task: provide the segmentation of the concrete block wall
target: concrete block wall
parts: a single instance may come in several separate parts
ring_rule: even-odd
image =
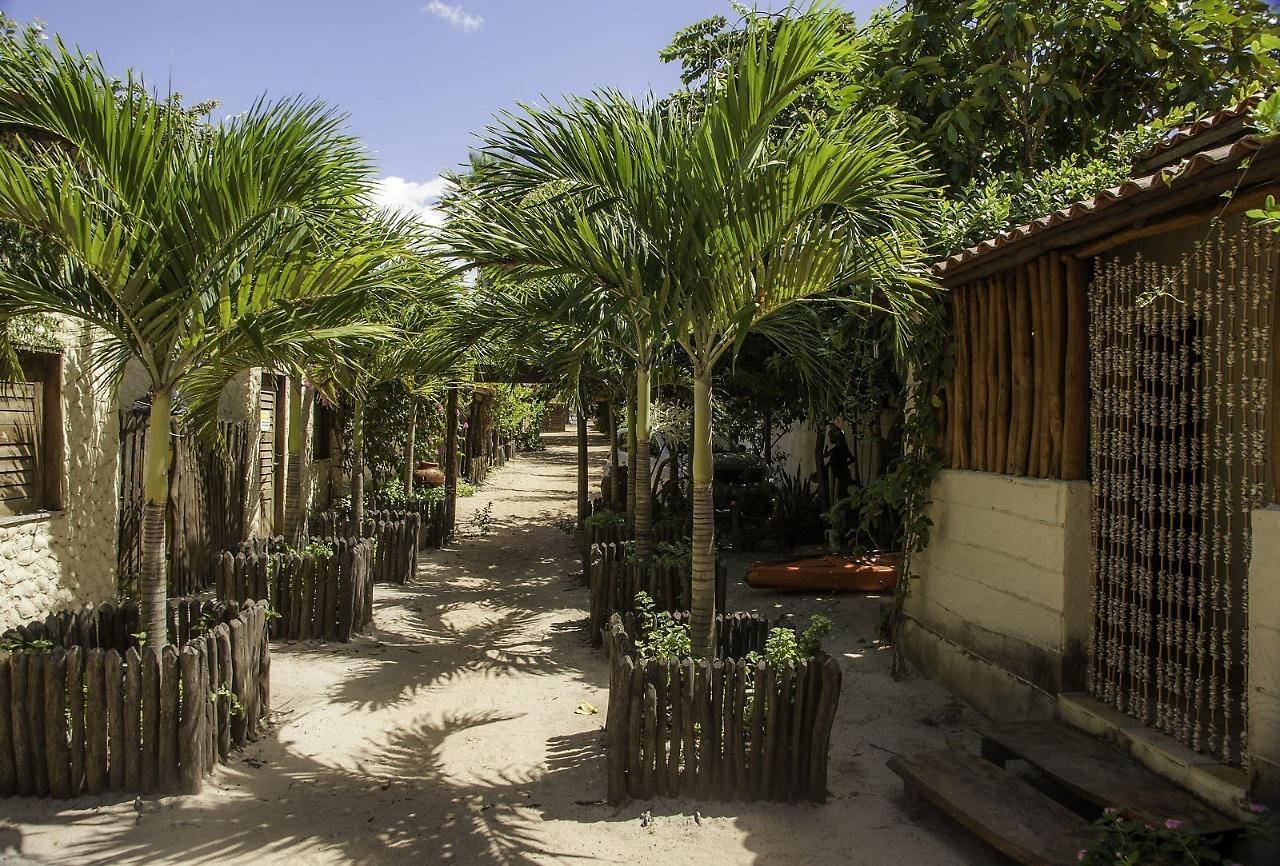
[[[914,561],[916,575],[906,609],[913,624],[907,650],[919,666],[995,718],[1050,715],[1053,694],[1083,688],[1089,621],[1090,492],[1088,482],[1067,482],[944,469],[933,485],[930,513],[933,524],[930,546]]]
[[[115,595],[118,534],[119,418],[117,406],[105,389],[96,386],[89,373],[93,352],[88,329],[67,322],[62,331],[64,426],[63,500],[61,510],[0,519],[0,630],[46,615],[50,611],[83,603],[108,601]]]
[[[1280,806],[1280,504],[1251,512],[1252,554],[1249,573],[1248,622],[1249,667],[1248,672],[1248,731],[1253,770],[1257,777],[1259,793],[1273,805]]]

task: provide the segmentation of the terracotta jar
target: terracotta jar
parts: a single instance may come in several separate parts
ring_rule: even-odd
[[[418,485],[431,488],[444,486],[446,480],[445,474],[438,463],[427,461],[418,461],[414,473],[415,480]]]

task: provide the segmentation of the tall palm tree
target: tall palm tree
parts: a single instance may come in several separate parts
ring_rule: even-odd
[[[349,369],[349,347],[382,337],[386,330],[361,319],[367,296],[399,284],[405,250],[399,239],[359,232],[372,171],[359,142],[341,132],[342,119],[315,103],[259,103],[235,120],[215,126],[193,124],[153,98],[132,78],[120,89],[95,59],[30,39],[7,42],[0,50],[0,127],[10,133],[0,151],[0,218],[39,235],[55,252],[47,261],[16,260],[0,272],[0,320],[33,312],[51,312],[87,322],[95,335],[94,374],[112,387],[132,360],[150,377],[152,404],[145,452],[142,571],[144,624],[151,646],[166,642],[165,522],[176,406],[200,432],[216,436],[216,407],[224,385],[234,374],[254,366]]]
[[[897,292],[906,266],[919,258],[914,244],[928,204],[917,156],[885,116],[844,116],[825,126],[776,124],[812,78],[846,68],[856,57],[856,43],[837,17],[821,10],[781,21],[770,33],[752,34],[696,111],[681,104],[637,102],[612,91],[507,118],[487,137],[485,153],[498,167],[510,202],[544,191],[558,215],[545,220],[544,231],[558,241],[587,233],[583,227],[605,226],[645,252],[644,302],[689,357],[694,373],[692,648],[701,657],[714,653],[714,549],[711,382],[715,366],[755,328],[780,328],[788,306],[817,295],[862,288],[861,300],[889,305],[911,305],[913,291]]]

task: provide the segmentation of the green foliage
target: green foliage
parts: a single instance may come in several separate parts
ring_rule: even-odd
[[[1186,116],[1186,111],[1176,111],[1169,117],[1123,132],[1108,135],[1109,146],[1096,149],[1096,155],[1072,154],[1042,171],[1029,174],[1021,170],[991,174],[980,180],[972,180],[954,196],[940,199],[937,235],[932,246],[940,256],[946,256],[984,240],[1008,228],[1023,224],[1127,181],[1132,175],[1135,160]]]
[[[335,554],[335,550],[332,545],[320,540],[310,540],[300,550],[292,551],[304,557],[325,558],[332,558]]]
[[[821,652],[823,641],[829,636],[832,626],[831,620],[823,614],[811,615],[809,626],[798,636],[793,629],[785,627],[772,628],[768,633],[763,653],[750,652],[746,655],[745,660],[752,665],[763,659],[776,668],[781,668],[789,662],[798,661],[811,657]]]
[[[635,594],[633,609],[640,632],[633,641],[638,658],[676,659],[689,658],[692,653],[690,630],[687,623],[677,623],[668,611],[656,612],[654,600],[644,591]]]
[[[1280,134],[1280,89],[1271,93],[1255,107],[1252,116],[1252,121],[1256,127],[1259,135],[1268,139],[1273,139]],[[1280,231],[1280,208],[1274,196],[1268,195],[1261,206],[1247,211],[1246,216]]]
[[[813,614],[810,619],[810,624],[798,639],[798,650],[802,657],[810,657],[821,651],[823,641],[829,636],[832,629],[832,622],[827,616],[820,614]]]
[[[473,513],[468,521],[479,536],[487,536],[496,520],[492,513],[493,503],[491,500],[484,506]]]
[[[1093,826],[1097,834],[1088,848],[1079,852],[1078,859],[1085,866],[1198,866],[1223,862],[1214,848],[1218,839],[1184,829],[1182,821],[1170,819],[1159,825],[1152,825],[1140,820],[1125,818],[1116,809],[1107,809],[1103,816],[1096,821]]]
[[[245,709],[239,698],[231,688],[230,683],[224,682],[216,689],[210,692],[210,700],[216,702],[220,699],[227,701],[229,705],[229,714],[232,716],[241,716],[245,714]]]
[[[691,546],[688,541],[670,542],[663,541],[655,543],[652,553],[647,557],[646,561],[661,567],[689,567],[692,561]],[[640,561],[640,557],[636,556],[634,552],[634,542],[627,542],[627,561]]]
[[[545,448],[541,439],[541,427],[548,410],[547,403],[534,387],[518,384],[495,385],[492,410],[493,424],[504,440],[514,442],[520,451],[539,451]]]
[[[771,521],[771,531],[781,546],[788,548],[821,541],[824,530],[823,511],[815,485],[809,480],[783,473],[780,480],[777,507]]]
[[[626,514],[606,509],[600,509],[586,518],[584,522],[585,527],[593,529],[603,529],[623,526],[626,522]]]

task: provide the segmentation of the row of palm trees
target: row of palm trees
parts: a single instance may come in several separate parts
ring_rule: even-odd
[[[687,356],[694,400],[691,630],[695,656],[713,655],[715,553],[712,490],[712,378],[718,364],[737,350],[749,331],[764,332],[785,350],[802,350],[810,334],[804,301],[823,295],[908,316],[918,307],[922,285],[918,236],[928,217],[929,197],[917,154],[886,116],[852,114],[819,123],[778,123],[813,78],[844,70],[857,58],[856,40],[835,16],[819,12],[782,21],[767,33],[752,33],[703,101],[637,101],[607,89],[551,107],[527,107],[500,116],[486,134],[472,174],[447,203],[448,217],[441,237],[449,256],[487,269],[506,284],[533,281],[561,293],[551,317],[579,314],[584,305],[605,311],[611,330],[599,332],[598,349],[625,358],[634,375],[636,498],[634,515],[636,552],[650,551],[647,436],[653,363],[662,348],[673,344]]]
[[[354,399],[356,511],[363,501],[360,461],[364,402],[375,385],[398,380],[413,393],[451,376],[480,343],[500,341],[507,361],[526,359],[558,372],[585,405],[593,393],[626,393],[632,413],[636,553],[652,551],[648,432],[653,374],[659,356],[683,352],[694,397],[692,646],[699,656],[713,654],[715,554],[712,491],[712,376],[752,330],[797,353],[812,343],[812,316],[802,302],[822,295],[909,316],[918,297],[919,234],[930,204],[917,156],[885,117],[849,116],[818,124],[779,124],[808,82],[854,62],[857,44],[835,17],[818,13],[785,20],[766,34],[753,34],[703,101],[634,100],[612,91],[500,115],[446,205],[449,220],[433,240],[418,222],[381,213],[372,206],[373,169],[361,144],[343,131],[343,119],[316,102],[264,102],[220,125],[197,122],[172,99],[154,100],[137,81],[114,82],[96,60],[24,33],[0,42],[0,222],[36,239],[40,254],[7,255],[0,270],[0,322],[29,313],[56,313],[87,323],[94,334],[93,373],[112,387],[132,362],[150,377],[152,409],[145,457],[142,576],[145,630],[159,644],[165,637],[165,514],[175,417],[216,440],[217,403],[227,382],[245,368],[272,367]],[[475,267],[482,275],[475,288],[461,291],[456,276]],[[0,338],[0,360],[13,357]]]
[[[297,379],[353,394],[358,409],[371,386],[390,378],[441,374],[458,359],[427,354],[422,343],[403,338],[423,310],[452,290],[426,253],[427,239],[420,223],[379,213],[372,205],[373,167],[361,143],[343,131],[343,118],[317,102],[260,102],[243,114],[216,126],[193,118],[173,99],[155,100],[138,81],[110,79],[97,59],[42,40],[29,30],[0,41],[0,224],[35,241],[0,261],[0,324],[27,313],[59,314],[89,325],[93,345],[91,373],[112,394],[130,363],[150,379],[151,412],[145,450],[142,571],[144,629],[153,645],[164,645],[167,588],[165,522],[175,424],[186,424],[217,440],[217,402],[233,376],[253,366],[289,370]],[[10,367],[15,354],[6,342],[1,353]]]

